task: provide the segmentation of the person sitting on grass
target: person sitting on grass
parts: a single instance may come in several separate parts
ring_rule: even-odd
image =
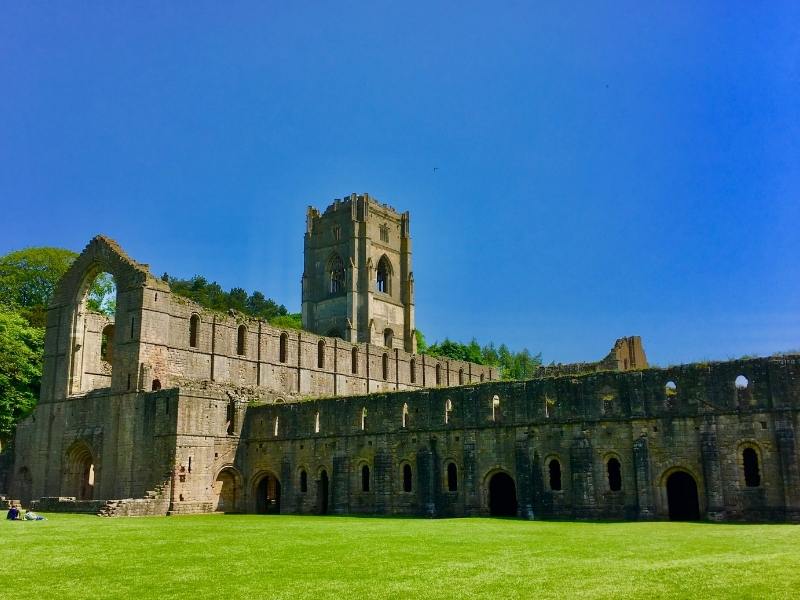
[[[8,511],[7,516],[7,520],[18,520],[20,519],[19,508],[12,504]]]
[[[45,519],[41,516],[31,511],[27,511],[25,514],[24,519],[30,521],[40,521]]]

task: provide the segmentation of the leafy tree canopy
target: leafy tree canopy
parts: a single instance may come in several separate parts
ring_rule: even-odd
[[[12,437],[14,428],[17,422],[29,414],[34,407],[38,398],[41,376],[44,331],[40,328],[30,326],[24,318],[6,306],[0,305],[0,439],[8,440]]]
[[[504,379],[517,380],[532,378],[535,374],[536,370],[541,364],[541,354],[531,355],[527,348],[517,352],[510,351],[506,345],[502,343],[498,349],[492,342],[482,346],[473,338],[469,344],[465,344],[447,339],[428,346],[421,331],[417,329],[417,348],[418,352],[434,356],[444,357],[481,364],[498,367]]]
[[[285,306],[277,304],[274,300],[267,298],[261,291],[255,291],[249,294],[242,288],[235,287],[226,292],[217,282],[209,282],[205,277],[197,275],[189,279],[176,278],[164,273],[161,279],[168,283],[173,293],[186,297],[209,309],[221,311],[232,309],[250,316],[265,319],[273,323],[278,319],[282,319],[286,322],[282,326],[295,328],[295,321],[299,321],[299,315],[291,315],[292,319],[284,319],[290,316]]]

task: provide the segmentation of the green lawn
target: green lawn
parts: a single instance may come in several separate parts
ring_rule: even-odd
[[[45,522],[3,522],[0,531],[0,598],[126,598],[130,597],[219,598],[360,598],[467,597],[516,598],[795,597],[800,596],[800,525],[723,525],[691,523],[581,523],[483,519],[436,520],[379,518],[230,515],[106,519],[91,516],[51,514]]]

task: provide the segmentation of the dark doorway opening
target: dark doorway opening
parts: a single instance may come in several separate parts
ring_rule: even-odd
[[[256,493],[256,512],[260,514],[280,514],[280,503],[281,485],[277,478],[272,475],[265,475],[259,482]]]
[[[492,476],[489,483],[489,502],[490,514],[494,516],[516,516],[518,507],[517,502],[515,482],[511,476],[503,472],[499,472]]]
[[[700,520],[700,513],[697,486],[693,477],[688,473],[684,471],[676,471],[669,476],[666,483],[669,509],[669,520],[680,521]]]
[[[319,514],[324,515],[328,513],[329,504],[328,500],[329,496],[329,479],[326,469],[321,471],[319,483],[319,501],[318,499]]]

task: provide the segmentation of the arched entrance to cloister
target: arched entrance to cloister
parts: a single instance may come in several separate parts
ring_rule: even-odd
[[[665,481],[669,516],[670,520],[680,521],[700,520],[700,508],[697,482],[691,474],[683,470],[675,470],[667,476]]]
[[[273,473],[267,473],[258,478],[255,488],[256,512],[260,514],[280,514],[281,483]]]
[[[218,512],[237,512],[239,509],[239,504],[241,497],[241,477],[234,467],[225,467],[218,474],[213,485],[213,496],[214,510]]]
[[[91,500],[95,498],[96,470],[95,463],[90,447],[84,442],[79,442],[70,447],[65,458],[65,468],[62,481],[62,495],[74,497],[78,500]]]
[[[489,511],[492,516],[517,516],[518,505],[515,481],[506,471],[498,471],[488,476],[488,505]]]

